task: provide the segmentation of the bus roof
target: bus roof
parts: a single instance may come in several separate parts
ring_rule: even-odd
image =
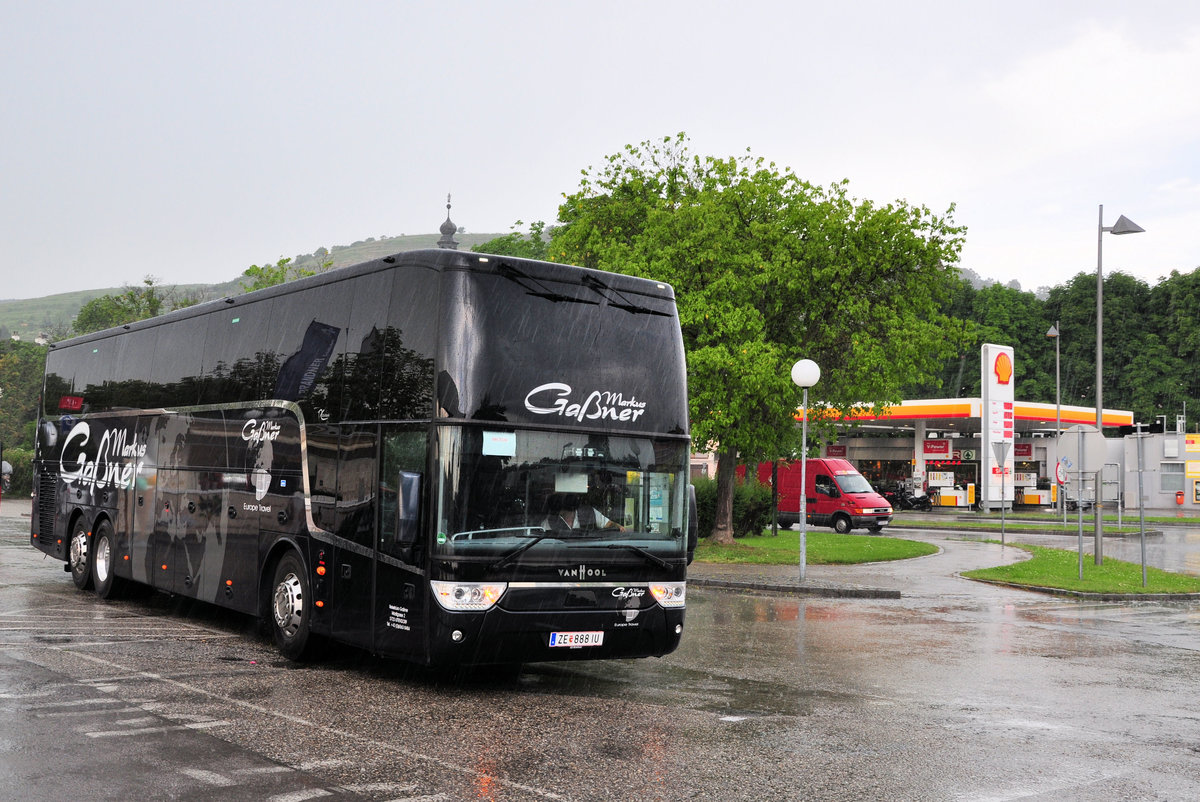
[[[503,270],[505,265],[518,266],[521,272],[533,278],[575,279],[581,283],[596,279],[614,290],[663,299],[674,299],[673,287],[663,282],[566,264],[505,256],[441,249],[421,249],[398,253],[331,270],[263,289],[213,300],[176,310],[151,318],[75,337],[51,344],[51,348],[80,344],[206,314],[236,305],[289,294],[325,284],[332,284],[358,276],[398,268],[422,268],[437,271],[458,270],[488,272]]]

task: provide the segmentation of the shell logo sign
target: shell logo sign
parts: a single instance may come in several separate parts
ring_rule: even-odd
[[[1006,385],[1010,383],[1013,373],[1013,364],[1011,358],[1007,352],[1001,351],[994,360],[993,371],[999,384]]]
[[[1016,381],[1013,347],[986,343],[981,346],[980,370],[981,374],[981,432],[980,451],[981,503],[988,508],[1014,501],[1013,486],[1004,481],[1003,477],[1012,475],[1014,469],[1013,444],[1016,438],[1014,393]]]

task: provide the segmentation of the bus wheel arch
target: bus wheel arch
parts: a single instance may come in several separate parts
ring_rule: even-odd
[[[852,529],[852,523],[849,517],[843,514],[838,514],[833,517],[832,524],[834,530],[839,534],[848,534]]]
[[[76,510],[68,530],[70,534],[68,546],[68,564],[75,586],[80,590],[90,590],[94,586],[91,561],[91,528],[82,510]]]

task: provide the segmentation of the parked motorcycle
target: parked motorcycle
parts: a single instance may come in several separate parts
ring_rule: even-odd
[[[895,510],[932,511],[932,501],[928,495],[917,495],[906,488],[900,487],[895,489],[884,491],[883,495],[889,502]]]

